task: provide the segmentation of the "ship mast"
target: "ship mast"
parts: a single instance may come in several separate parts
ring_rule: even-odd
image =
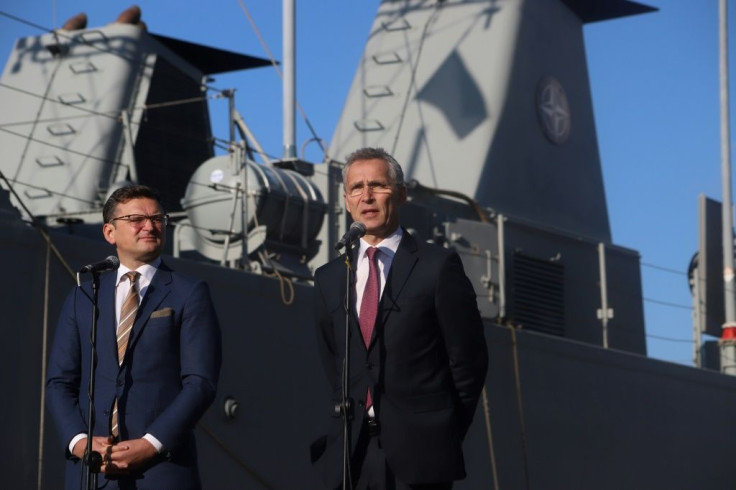
[[[283,10],[282,25],[283,60],[283,138],[283,154],[282,158],[285,160],[296,159],[296,153],[295,142],[296,138],[295,129],[295,19],[295,0],[283,0],[282,6]]]
[[[728,72],[728,43],[727,16],[727,0],[719,0],[719,62],[720,84],[721,124],[721,153],[722,175],[722,224],[724,293],[725,321],[722,328],[722,337],[720,342],[721,352],[721,371],[727,374],[736,375],[736,310],[734,292],[733,243],[733,226],[731,176],[730,139]]]

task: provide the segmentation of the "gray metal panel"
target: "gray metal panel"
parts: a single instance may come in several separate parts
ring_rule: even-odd
[[[215,74],[237,70],[247,69],[261,67],[270,65],[271,61],[267,59],[250,56],[210,47],[156,34],[151,34],[151,36],[181,57],[194,66],[204,74]]]
[[[509,329],[485,324],[491,362],[487,382],[495,452],[501,488],[524,488],[524,459],[527,461],[532,488],[557,489],[686,488],[731,489],[733,476],[726,462],[736,457],[723,421],[736,411],[736,380],[718,373],[681,366],[541,334],[517,332],[520,382],[526,427],[526,454],[521,443],[513,344]],[[224,363],[217,398],[197,430],[204,488],[230,489],[251,488],[320,488],[308,461],[308,443],[318,435],[330,412],[328,391],[317,355],[312,324],[311,287],[297,284],[294,304],[282,306],[278,280],[182,260],[166,259],[176,269],[208,280],[223,327]],[[19,223],[0,227],[0,268],[15,276],[22,275],[28,287],[11,291],[14,308],[7,310],[0,355],[5,369],[25,375],[6,377],[4,394],[14,402],[0,404],[0,423],[7,445],[17,448],[0,460],[7,488],[35,488],[36,479],[43,307],[42,296],[33,293],[44,289],[45,245],[37,232]],[[486,427],[481,405],[465,444],[468,479],[455,485],[459,489],[493,488]],[[54,233],[53,240],[73,267],[109,255],[110,247],[102,242]],[[57,489],[63,470],[63,447],[48,417],[45,422],[44,489]],[[53,326],[64,297],[74,282],[52,257],[49,318]],[[237,418],[226,419],[221,405],[229,395],[241,403]]]
[[[722,236],[721,203],[700,194],[699,199],[699,241],[697,274],[695,278],[698,282],[700,299],[697,322],[701,331],[716,337],[720,337],[722,332],[722,326],[725,322],[723,265],[723,240]]]
[[[585,23],[601,21],[626,16],[652,12],[659,10],[639,3],[626,0],[562,0]]]
[[[5,150],[0,168],[16,185],[17,190],[35,215],[47,215],[88,210],[99,204],[99,190],[105,186],[116,166],[117,148],[121,140],[121,132],[117,118],[121,109],[127,106],[141,61],[137,48],[142,31],[136,27],[116,25],[105,28],[74,33],[61,32],[58,36],[48,34],[19,40],[5,68],[2,78],[0,125],[8,129],[0,132],[0,145]]]
[[[151,129],[142,121],[145,103],[170,101],[174,94],[162,95],[162,87],[186,81],[192,89],[188,95],[200,96],[201,73],[135,25],[115,23],[101,28],[70,32],[66,31],[22,39],[17,42],[3,73],[0,91],[0,127],[0,145],[5,150],[0,169],[12,182],[34,215],[47,216],[80,213],[101,208],[104,195],[113,183],[131,179],[137,172],[128,173],[128,166],[135,162],[124,142],[121,112],[130,110],[132,141],[136,141],[139,127]],[[187,178],[196,165],[211,154],[208,114],[204,102],[199,109],[199,134],[179,136],[200,143],[195,152],[190,145],[184,149],[193,161],[175,161],[174,178],[156,180],[153,168],[166,166],[146,159],[160,156],[149,148],[138,158],[147,165],[143,176],[164,192],[164,199],[170,208],[176,209]],[[156,74],[157,100],[148,100],[151,79],[159,57],[168,70],[159,70]],[[173,187],[178,195],[169,197],[167,186]],[[159,123],[156,114],[150,108],[149,117]],[[153,138],[151,131],[144,131],[144,137]],[[169,145],[176,146],[169,136]]]
[[[585,57],[581,20],[559,0],[501,0],[490,2],[468,2],[450,1],[435,5],[417,0],[406,2],[382,2],[333,138],[330,154],[339,160],[361,145],[381,146],[391,151],[403,166],[407,179],[417,179],[422,185],[462,192],[501,213],[523,218],[609,243],[610,234]],[[545,110],[553,112],[552,125],[564,123],[570,134],[554,143],[544,129]],[[567,107],[558,98],[544,99],[546,80],[555,80],[556,94],[566,93]],[[387,87],[389,95],[375,98],[371,87]]]
[[[614,350],[570,342],[531,332],[517,332],[516,340],[523,411],[526,430],[526,447],[522,444],[520,411],[517,402],[517,379],[514,373],[514,342],[509,330],[488,324],[486,332],[491,363],[486,383],[490,404],[493,438],[500,489],[536,489],[553,490],[690,489],[731,490],[733,485],[729,462],[736,456],[731,431],[723,430],[723,421],[731,418],[736,408],[736,380],[722,374],[650,359]],[[469,478],[454,486],[459,490],[493,488],[488,444],[482,436],[483,427],[482,412],[477,412],[466,446],[466,455]],[[525,464],[528,468],[529,488],[525,481]]]
[[[596,311],[601,307],[597,242],[582,239],[557,230],[540,228],[508,217],[505,222],[504,241],[506,269],[506,315],[503,320],[522,327],[523,312],[512,287],[515,281],[513,263],[515,253],[543,261],[560,264],[564,270],[563,284],[564,338],[602,346],[602,327]],[[609,345],[613,348],[641,354],[646,354],[643,303],[638,253],[627,249],[609,245],[606,251],[609,305],[614,311],[614,318],[608,321]],[[485,223],[459,219],[447,225],[447,237],[452,247],[458,250],[470,279],[475,287],[482,316],[487,319],[495,319],[499,311],[499,271],[497,227],[496,223]],[[487,275],[489,254],[491,270],[490,286],[483,281]],[[547,331],[559,322],[556,317],[551,319]]]
[[[521,443],[513,343],[509,329],[485,323],[491,363],[486,384],[500,488],[524,488],[524,460],[528,464],[531,488],[558,489],[685,488],[732,489],[732,470],[724,462],[736,458],[730,434],[722,425],[736,410],[736,379],[717,373],[673,364],[533,332],[516,332],[526,438],[526,453]],[[331,411],[328,390],[316,351],[312,317],[311,286],[295,283],[295,302],[284,307],[278,280],[188,261],[165,258],[175,269],[208,280],[223,328],[224,362],[217,398],[197,429],[204,488],[228,489],[255,488],[320,488],[308,461],[308,443],[321,432]],[[0,460],[6,488],[35,488],[37,475],[43,310],[45,244],[38,232],[19,222],[0,226],[0,268],[15,277],[23,277],[25,287],[12,289],[8,298],[0,354],[5,371],[22,374],[5,377],[4,396],[14,402],[0,404],[0,424],[7,446],[16,448]],[[482,405],[478,411],[465,444],[468,479],[455,485],[459,489],[492,488],[490,456]],[[108,255],[111,247],[101,241],[54,233],[53,241],[73,268]],[[57,489],[63,473],[63,447],[48,416],[44,422],[43,489]],[[51,260],[49,319],[53,325],[73,280],[53,256]],[[226,419],[221,405],[227,396],[235,397],[241,405],[237,418]]]
[[[309,460],[309,444],[320,435],[332,413],[331,396],[317,353],[316,335],[312,323],[313,288],[304,284],[294,284],[294,302],[288,306],[283,303],[279,280],[192,262],[166,258],[176,270],[205,279],[210,286],[223,330],[223,365],[216,401],[199,424],[198,443],[208,451],[199,450],[204,488],[221,489],[234,488],[319,488],[318,475],[311,468]],[[225,417],[223,407],[225,397],[234,397],[239,403],[237,418],[230,420]]]
[[[509,47],[514,45],[515,27],[519,23],[518,1],[468,2],[450,1],[437,4],[413,0],[406,2],[383,2],[380,6],[340,120],[333,135],[330,154],[339,161],[359,146],[381,146],[394,154],[402,165],[408,179],[416,179],[426,186],[448,188],[473,196],[487,148],[497,124],[497,107],[507,88]],[[379,97],[371,96],[373,87],[385,87],[391,95]]]
[[[509,89],[505,98],[495,110],[499,123],[493,141],[483,159],[483,172],[479,180],[476,198],[501,213],[530,220],[607,243],[611,240],[586,61],[581,21],[559,2],[546,0],[528,0],[524,4],[509,68]],[[539,104],[546,104],[546,111],[552,111],[551,121],[568,119],[569,133],[566,139],[554,144],[545,133]],[[567,108],[558,95],[545,102],[540,93],[550,81],[566,94]]]

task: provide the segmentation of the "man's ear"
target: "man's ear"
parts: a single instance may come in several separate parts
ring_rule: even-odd
[[[407,197],[407,189],[406,185],[401,185],[399,188],[399,197],[398,195],[400,205],[404,203],[406,201]]]
[[[112,245],[115,245],[115,226],[110,223],[105,223],[103,226],[103,235],[106,241]]]

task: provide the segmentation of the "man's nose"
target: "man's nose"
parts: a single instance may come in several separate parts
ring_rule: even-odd
[[[367,186],[365,187],[364,187],[361,195],[361,199],[364,201],[372,201],[374,198],[375,192],[372,187]]]
[[[146,217],[148,218],[144,219],[142,229],[149,230],[155,229],[156,227],[153,221],[150,217]]]

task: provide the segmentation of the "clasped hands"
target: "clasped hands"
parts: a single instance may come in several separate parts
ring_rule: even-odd
[[[100,453],[102,457],[101,473],[115,475],[124,475],[146,465],[150,460],[156,456],[157,452],[153,445],[144,438],[115,442],[114,437],[93,436],[92,441],[92,450]],[[74,445],[73,454],[82,460],[86,449],[87,439],[83,438]]]

